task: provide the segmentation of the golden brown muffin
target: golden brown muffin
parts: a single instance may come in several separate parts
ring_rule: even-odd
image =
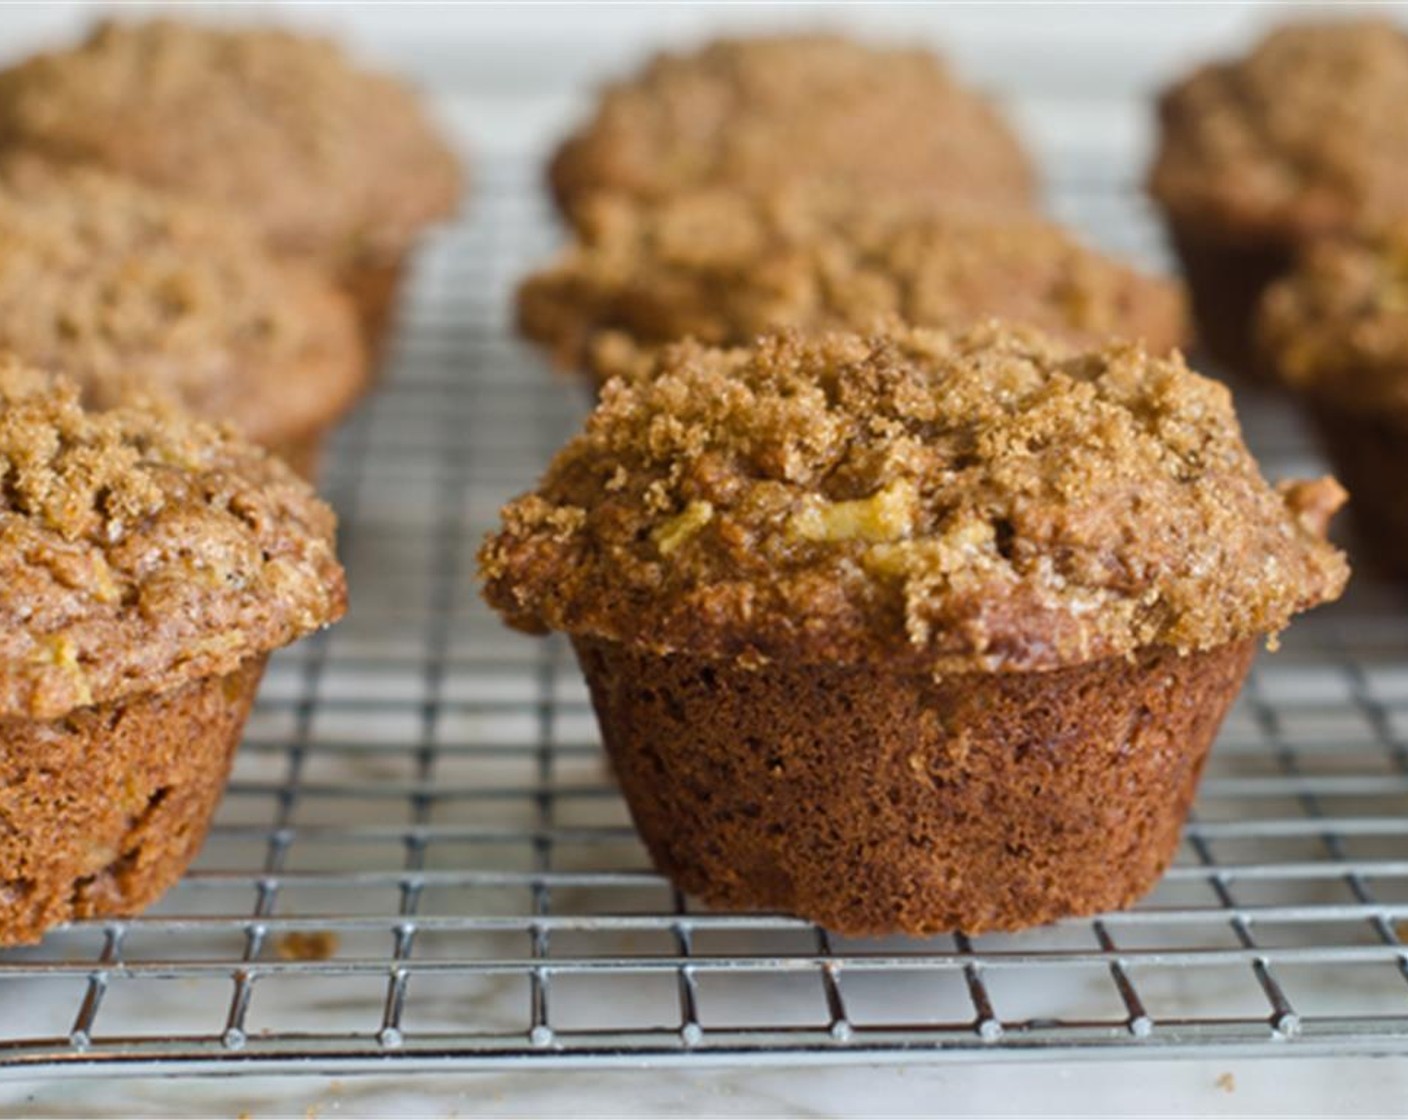
[[[1144,275],[1081,245],[1058,227],[1034,217],[968,209],[937,213],[901,204],[867,201],[823,189],[794,188],[750,196],[720,189],[682,194],[662,203],[643,204],[619,197],[596,199],[582,210],[578,239],[547,269],[528,278],[518,293],[519,322],[524,333],[549,347],[561,365],[590,373],[599,384],[613,376],[639,374],[659,345],[692,337],[712,345],[743,346],[764,331],[789,327],[812,333],[843,329],[865,330],[892,316],[917,326],[955,328],[992,316],[1034,325],[1080,345],[1118,335],[1141,340],[1158,353],[1183,343],[1187,327],[1178,286]]]
[[[345,607],[345,579],[333,551],[334,516],[286,466],[233,434],[161,409],[81,410],[76,386],[9,362],[0,367],[0,719],[0,945],[36,940],[49,926],[72,918],[136,912],[173,883],[198,848],[214,809],[267,653],[339,618]]]
[[[1408,370],[1408,225],[1407,221],[1371,240],[1325,240],[1310,247],[1293,273],[1267,289],[1257,327],[1262,365],[1304,399],[1339,472],[1351,487],[1356,527],[1382,569],[1408,579]]]
[[[0,350],[73,378],[89,406],[104,408],[141,396],[164,396],[206,420],[228,420],[306,473],[312,473],[324,437],[367,387],[367,362],[351,304],[321,273],[271,255],[253,232],[226,212],[166,196],[99,171],[18,158],[0,166]]]
[[[1151,190],[1163,210],[1189,280],[1200,339],[1216,359],[1238,373],[1257,373],[1251,343],[1256,304],[1267,284],[1289,269],[1300,247],[1323,234],[1371,231],[1408,213],[1408,33],[1386,20],[1302,22],[1275,31],[1243,59],[1204,66],[1164,95],[1160,107],[1162,142],[1151,176]]]
[[[653,378],[611,381],[584,431],[555,458],[537,490],[510,503],[480,555],[486,598],[515,628],[566,631],[574,640],[625,796],[656,862],[684,888],[720,905],[787,909],[846,933],[1011,929],[1128,903],[1148,889],[1171,858],[1204,755],[1261,636],[1277,634],[1294,613],[1339,595],[1348,570],[1323,533],[1344,494],[1331,479],[1269,488],[1243,444],[1226,389],[1127,343],[1073,355],[1044,336],[989,324],[958,336],[918,329],[877,335],[767,336],[751,349],[666,348]]]
[[[330,42],[270,28],[233,29],[159,20],[136,23],[101,23],[81,45],[34,56],[0,75],[0,145],[35,150],[49,158],[98,164],[153,186],[225,205],[242,214],[280,251],[332,269],[360,296],[369,330],[384,326],[395,284],[390,282],[423,229],[453,212],[462,185],[455,158],[437,134],[411,90],[392,78],[358,69]]]
[[[1036,194],[1035,175],[1015,136],[992,106],[957,82],[940,59],[926,50],[873,47],[832,35],[802,35],[718,40],[690,54],[659,54],[639,74],[605,89],[594,116],[558,150],[550,169],[551,184],[562,211],[572,217],[592,196],[605,193],[654,200],[712,185],[762,191],[799,182],[819,182],[875,197],[890,196],[946,203],[974,199],[993,206],[1028,207]]]

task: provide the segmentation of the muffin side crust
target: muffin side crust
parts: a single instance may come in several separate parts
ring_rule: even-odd
[[[252,656],[227,675],[197,679],[163,692],[127,696],[113,702],[76,709],[53,721],[0,716],[0,812],[7,826],[0,838],[0,945],[35,943],[58,922],[136,913],[159,897],[178,879],[202,845],[224,786],[264,669],[264,656]]]
[[[1210,743],[1256,652],[1253,639],[1185,656],[1164,648],[1040,673],[897,674],[887,666],[769,665],[757,670],[683,653],[656,655],[613,642],[573,639],[617,778],[653,861],[682,890],[717,907],[793,912],[848,936],[1010,930],[1129,905],[1148,891],[1171,861]]]

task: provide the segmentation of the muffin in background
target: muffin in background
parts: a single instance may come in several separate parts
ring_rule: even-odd
[[[658,54],[637,74],[604,88],[594,113],[558,150],[549,169],[550,184],[563,214],[574,219],[592,196],[615,193],[650,202],[706,186],[762,191],[800,182],[818,182],[871,197],[898,197],[945,204],[966,200],[1021,209],[1034,204],[1037,176],[1010,127],[985,99],[961,85],[938,56],[924,49],[872,46],[837,36],[815,34],[720,39],[691,52]]]
[[[1388,21],[1358,19],[1296,23],[1272,32],[1244,58],[1204,66],[1164,94],[1159,107],[1161,139],[1149,189],[1162,209],[1188,280],[1199,340],[1219,364],[1236,374],[1259,376],[1253,342],[1255,309],[1266,286],[1290,268],[1301,246],[1326,234],[1366,233],[1408,215],[1408,32]]]
[[[1226,388],[1128,343],[1078,353],[1037,334],[987,324],[961,335],[902,329],[879,335],[767,336],[752,348],[723,351],[688,343],[664,349],[653,377],[609,382],[584,431],[557,455],[537,490],[511,502],[479,555],[485,596],[514,628],[570,634],[588,681],[605,743],[636,822],[657,865],[684,889],[717,906],[788,910],[845,934],[1008,930],[1129,904],[1149,890],[1171,859],[1208,748],[1262,637],[1274,637],[1297,612],[1339,596],[1348,570],[1323,533],[1344,492],[1330,479],[1268,487],[1243,444]]]
[[[1304,401],[1338,473],[1349,487],[1355,528],[1379,567],[1400,579],[1408,579],[1408,224],[1408,220],[1370,240],[1325,240],[1308,249],[1294,273],[1272,285],[1264,297],[1258,327],[1261,363]]]
[[[453,214],[461,188],[460,168],[410,89],[396,79],[359,69],[330,41],[272,28],[233,29],[165,20],[102,23],[79,46],[33,56],[0,74],[0,147],[31,149],[51,159],[93,163],[158,188],[221,204],[243,215],[278,252],[308,261],[336,275],[357,302],[372,354],[376,354],[394,309],[397,286],[408,255],[427,226]]]
[[[75,385],[0,359],[0,693],[0,945],[34,942],[51,926],[71,919],[133,914],[165,892],[198,851],[219,798],[268,653],[336,620],[345,611],[345,577],[334,555],[334,516],[284,464],[232,434],[162,409],[126,408],[96,414],[81,409]]]
[[[272,254],[253,230],[225,211],[163,194],[92,168],[49,164],[27,155],[0,162],[0,350],[73,379],[88,406],[104,408],[140,397],[164,397],[206,420],[231,422],[310,478],[315,472],[325,436],[367,389],[367,361],[354,310],[345,295],[321,272]]]
[[[1178,284],[1147,276],[1081,245],[1060,227],[1033,216],[965,207],[944,212],[814,187],[796,187],[751,195],[720,188],[683,194],[658,203],[640,203],[621,197],[597,198],[583,208],[578,236],[553,264],[525,280],[518,292],[518,320],[523,333],[547,346],[561,366],[587,373],[597,384],[648,369],[659,346],[691,337],[714,346],[743,346],[765,331],[791,327],[807,333],[870,329],[891,316],[916,326],[954,329],[994,316],[1033,325],[1079,345],[1119,336],[1144,341],[1152,351],[1164,352],[1186,341],[1186,313]]]

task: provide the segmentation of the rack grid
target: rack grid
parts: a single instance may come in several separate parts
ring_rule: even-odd
[[[427,250],[409,296],[387,383],[341,434],[325,483],[339,510],[354,607],[342,625],[274,658],[211,839],[186,879],[144,917],[72,925],[33,948],[0,953],[0,1074],[30,1077],[87,1073],[336,1072],[555,1065],[984,1060],[1152,1054],[1408,1053],[1408,600],[1361,575],[1346,602],[1299,621],[1276,656],[1260,660],[1216,747],[1176,864],[1153,895],[1132,910],[1003,937],[851,940],[780,915],[710,913],[652,872],[600,753],[585,691],[564,643],[508,634],[474,594],[474,551],[502,501],[529,484],[584,411],[585,398],[510,336],[507,303],[514,278],[548,252],[555,237],[529,161],[497,160],[479,167],[473,215]],[[1158,252],[1154,228],[1131,184],[1076,171],[1053,183],[1056,210],[1107,246],[1148,258]],[[1272,476],[1320,469],[1292,412],[1277,400],[1252,396],[1241,402],[1249,440]]]

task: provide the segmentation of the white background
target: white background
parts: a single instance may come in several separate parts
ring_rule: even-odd
[[[366,58],[418,75],[471,158],[507,149],[542,148],[580,111],[592,83],[628,68],[651,48],[689,42],[727,27],[846,26],[880,38],[919,38],[941,45],[963,73],[996,93],[1019,85],[1022,95],[1009,106],[1038,155],[1078,160],[1084,151],[1126,161],[1131,182],[1137,179],[1148,150],[1151,93],[1195,61],[1244,47],[1265,24],[1286,18],[1288,5],[1033,4],[869,5],[337,5],[266,4],[201,6],[200,15],[224,19],[285,19],[336,31]],[[1370,1059],[1049,1065],[999,1065],[751,1072],[540,1073],[417,1079],[267,1079],[164,1083],[79,1081],[0,1085],[0,1115],[136,1114],[377,1115],[944,1114],[1242,1114],[1402,1113],[1408,1106],[1408,1062]],[[76,34],[105,5],[55,3],[0,6],[0,62]],[[1383,6],[1408,19],[1408,4]]]

